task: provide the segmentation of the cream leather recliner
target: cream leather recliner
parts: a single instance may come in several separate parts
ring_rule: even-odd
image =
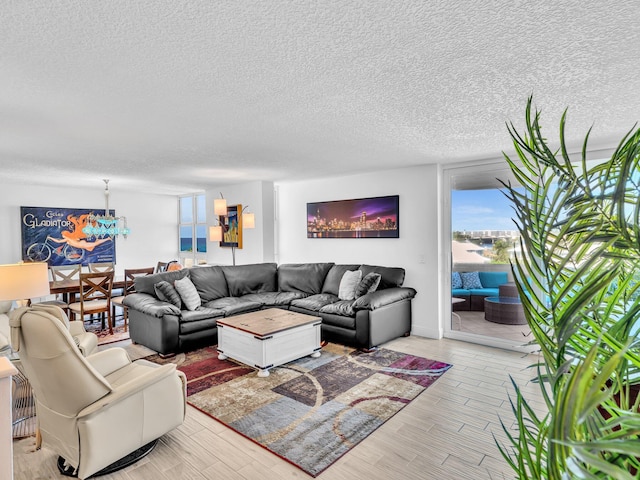
[[[124,348],[112,348],[84,357],[70,333],[61,321],[42,308],[22,307],[10,313],[11,345],[18,353],[35,395],[38,426],[43,444],[59,455],[58,466],[62,472],[67,465],[77,472],[78,478],[84,479],[117,462],[143,447],[152,448],[158,438],[183,423],[186,410],[186,378],[182,372],[177,371],[174,364],[159,365],[143,360],[132,362]]]
[[[85,357],[98,351],[98,337],[94,333],[86,332],[83,321],[69,321],[68,317],[61,307],[54,305],[41,304],[33,304],[31,308],[46,312],[58,319],[68,330],[81,352]]]
[[[8,312],[10,311],[13,303],[12,301],[0,301],[0,352],[6,349],[8,350],[10,342],[10,333]]]

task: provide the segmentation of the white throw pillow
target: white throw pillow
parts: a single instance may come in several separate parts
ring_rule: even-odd
[[[355,295],[356,289],[362,278],[362,270],[356,270],[354,271],[346,271],[343,276],[340,283],[338,297],[342,300],[355,300]]]
[[[185,276],[181,279],[175,281],[174,286],[181,298],[184,305],[188,310],[192,311],[196,309],[201,306],[201,300],[196,288],[190,278]]]

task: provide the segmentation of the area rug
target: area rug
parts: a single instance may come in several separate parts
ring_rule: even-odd
[[[270,375],[265,378],[258,377],[254,369],[229,360],[218,360],[216,347],[209,347],[167,359],[154,355],[145,359],[158,363],[176,363],[188,378],[187,392],[188,403],[296,466],[314,478],[408,404],[450,368],[449,364],[381,348],[369,353],[333,344],[324,346],[320,358],[307,357],[270,370]]]
[[[98,336],[98,344],[101,345],[122,341],[130,338],[128,328],[125,331],[124,324],[124,320],[122,316],[116,316],[116,322],[113,330],[113,334],[110,335],[108,325],[103,330],[101,321],[98,317],[92,323],[88,320],[84,321],[85,330],[94,333]]]

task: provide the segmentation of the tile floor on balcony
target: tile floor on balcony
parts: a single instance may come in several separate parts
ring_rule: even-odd
[[[452,330],[505,339],[526,343],[532,339],[531,331],[528,325],[508,325],[496,323],[485,320],[484,316],[484,312],[472,311],[458,311],[454,312],[460,316],[460,321],[454,314],[452,317]]]

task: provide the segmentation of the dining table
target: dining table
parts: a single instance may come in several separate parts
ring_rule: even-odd
[[[54,295],[62,294],[64,302],[72,303],[80,292],[80,283],[78,279],[73,279],[69,280],[55,281],[57,282],[50,281],[50,293]],[[112,290],[121,289],[125,288],[125,276],[114,277],[112,286]]]

